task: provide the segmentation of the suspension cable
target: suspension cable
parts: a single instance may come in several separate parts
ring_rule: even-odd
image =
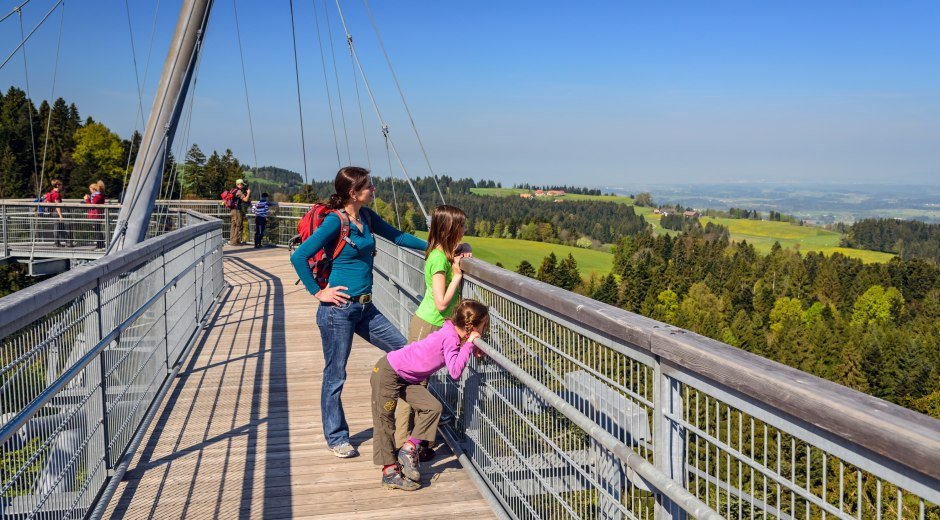
[[[317,10],[316,1],[314,0],[313,8],[315,24],[317,29],[317,38],[321,61],[321,65],[326,93],[333,137],[337,163],[337,167],[342,167],[341,163],[336,126],[332,104],[332,100],[326,67],[325,58],[322,42],[319,18]]]
[[[347,156],[347,164],[351,164],[351,154],[347,127],[343,100],[342,95],[342,90],[340,87],[340,83],[335,50],[327,2],[324,2],[324,7],[325,19],[328,32],[328,40],[330,44],[331,56],[339,104],[342,125],[345,141]]]
[[[64,23],[64,16],[65,6],[61,1],[57,5],[61,4],[62,8],[60,14],[60,26],[57,41],[51,92],[50,99],[55,100],[55,89],[57,78],[58,67]],[[47,154],[53,104],[50,104],[49,111],[47,118],[45,133],[40,174],[40,186],[42,186],[44,181],[44,174]]]
[[[134,142],[134,135],[137,131],[138,120],[142,118],[143,111],[142,104],[142,84],[139,75],[139,70],[136,58],[136,49],[134,41],[129,4],[127,0],[125,0],[125,10],[126,10],[132,59],[134,70],[134,74],[137,87],[136,91],[138,102],[134,122],[134,133],[131,134],[128,150],[128,156],[122,183],[120,199],[122,202],[125,195],[127,180],[130,170],[130,162],[133,154]],[[149,71],[150,52],[152,51],[153,37],[155,26],[157,10],[154,11],[154,24],[152,28],[150,42],[150,50],[148,50],[147,68]],[[159,0],[158,0],[156,9],[159,9]],[[146,82],[146,70],[144,82]]]
[[[37,154],[35,143],[35,134],[32,114],[33,108],[33,104],[31,98],[29,82],[27,51],[25,44],[22,48],[27,102],[27,108],[30,132],[30,149],[32,153],[33,163],[33,170],[32,175],[33,181],[37,183],[36,191],[37,198],[42,196],[42,187],[39,183]],[[25,35],[22,10],[18,8],[19,16],[19,23],[21,36],[21,40],[25,40]]]
[[[21,12],[22,8],[26,6],[31,0],[25,0],[19,5],[15,7],[9,12],[5,15],[0,18],[0,23],[1,23],[13,15]]]
[[[355,64],[351,49],[349,53],[351,70],[355,88],[357,103],[366,158],[368,168],[372,170],[371,155],[369,151],[368,142],[360,93],[358,79],[358,77],[355,72]],[[347,45],[352,45],[348,42],[347,40]],[[347,38],[351,40],[351,36]]]
[[[392,168],[391,157],[388,140],[388,129],[386,125],[383,129],[383,135],[385,139],[387,164],[389,175],[389,181],[392,187],[394,210],[395,208],[396,223],[397,227],[401,230],[401,224],[395,184],[395,180]]]
[[[233,0],[234,15],[236,30],[241,66],[245,95],[249,126],[256,176],[258,171],[258,164],[255,140],[250,105],[246,71],[243,53],[242,40],[241,41],[239,22],[237,10],[237,0]]]
[[[436,188],[441,198],[442,204],[446,204],[444,197],[431,164],[429,157],[419,133],[407,102],[386,48],[379,32],[378,26],[369,5],[368,0],[363,0],[368,15],[394,81],[418,143],[423,154],[430,173]]]
[[[304,169],[304,176],[305,184],[309,184],[305,142],[303,117],[300,86],[300,81],[298,60],[296,38],[295,23],[293,5],[293,0],[289,0],[289,6],[290,10],[294,63],[298,105],[300,124]]]
[[[388,143],[397,160],[402,171],[405,176],[419,206],[426,219],[430,218],[424,206],[401,158],[393,141],[388,133],[388,128],[382,116],[377,104],[372,90],[352,41],[339,0],[336,0],[336,3],[349,46],[352,53],[359,72],[363,79],[364,85],[370,98],[375,113],[381,127],[386,134]]]
[[[7,57],[0,65],[0,71],[4,67],[28,40],[45,22],[54,11],[62,4],[64,11],[64,0],[58,0],[48,12],[43,17],[38,23],[20,43]]]

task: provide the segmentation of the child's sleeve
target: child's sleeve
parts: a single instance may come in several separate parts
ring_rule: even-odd
[[[456,380],[459,379],[462,373],[465,368],[473,349],[473,344],[470,342],[466,342],[462,345],[454,344],[449,342],[444,345],[444,358],[445,364],[452,379]]]

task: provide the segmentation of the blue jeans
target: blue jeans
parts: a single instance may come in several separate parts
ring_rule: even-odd
[[[385,316],[378,311],[374,305],[353,302],[340,305],[320,303],[316,317],[322,340],[325,364],[321,392],[321,411],[324,435],[330,448],[349,442],[349,429],[340,397],[346,378],[346,366],[351,350],[354,333],[386,352],[396,350],[406,345],[406,339]]]

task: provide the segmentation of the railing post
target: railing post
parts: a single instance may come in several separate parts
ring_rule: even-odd
[[[685,430],[682,426],[674,424],[670,417],[681,417],[683,408],[680,383],[663,373],[661,359],[656,355],[654,362],[653,426],[654,432],[654,465],[664,474],[686,489],[685,448]],[[654,516],[658,520],[684,520],[688,517],[683,510],[659,493]]]
[[[164,346],[166,369],[168,374],[173,372],[172,368],[175,363],[171,363],[170,358],[169,330],[168,309],[168,305],[167,301],[169,293],[175,289],[171,288],[161,296],[163,310],[164,332]],[[162,265],[161,269],[163,281],[162,286],[166,286],[167,281],[166,254],[166,249],[161,253]]]
[[[2,230],[3,252],[2,256],[8,256],[9,254],[8,226],[6,211],[6,205],[0,205],[0,218],[2,218]]]
[[[113,464],[111,460],[110,445],[111,436],[109,431],[108,410],[107,385],[107,364],[105,361],[106,348],[98,355],[99,367],[99,388],[101,399],[102,434],[103,436],[104,460],[107,476],[110,477],[114,474]],[[100,341],[104,336],[104,331],[102,311],[101,284],[100,278],[98,278],[93,291],[97,318],[98,335],[97,340]]]
[[[111,237],[111,208],[105,208],[105,223],[104,236],[107,243],[110,243]]]

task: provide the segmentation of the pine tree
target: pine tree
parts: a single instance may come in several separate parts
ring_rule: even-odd
[[[536,272],[534,268],[531,263],[526,260],[522,260],[518,266],[516,272],[521,275],[532,278],[536,278]]]
[[[536,274],[536,278],[539,280],[552,285],[558,285],[557,270],[558,269],[557,262],[557,258],[553,252],[544,258],[542,263]]]

